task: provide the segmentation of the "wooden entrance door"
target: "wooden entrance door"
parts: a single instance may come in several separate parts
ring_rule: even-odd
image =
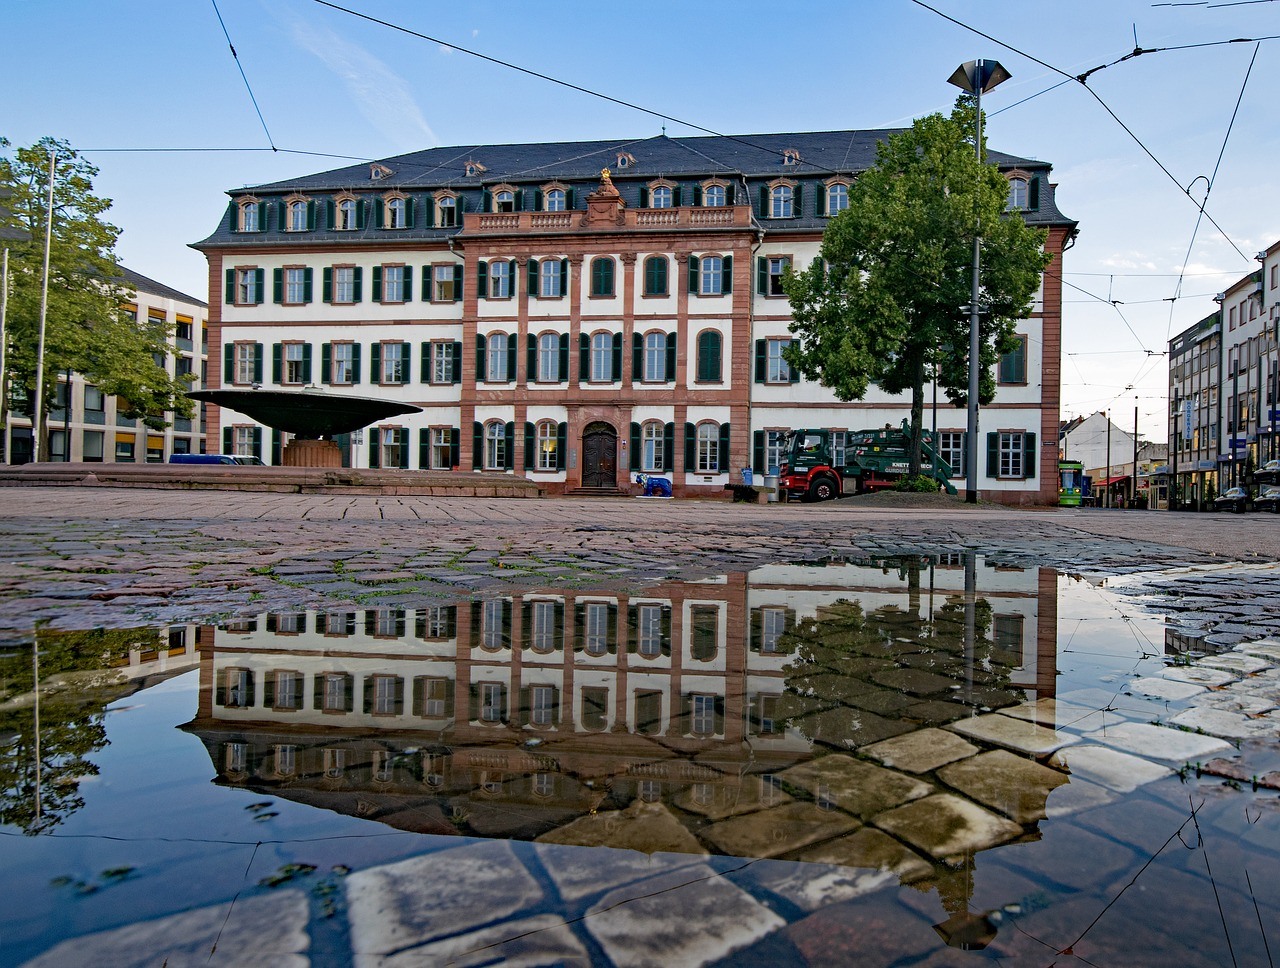
[[[593,423],[584,430],[582,451],[583,455],[582,476],[583,487],[616,487],[617,465],[617,433],[611,425],[600,423]]]

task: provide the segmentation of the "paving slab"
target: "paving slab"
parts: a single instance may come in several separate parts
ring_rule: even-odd
[[[1210,668],[1199,665],[1190,666],[1173,666],[1166,669],[1163,673],[1164,677],[1171,680],[1194,684],[1210,688],[1214,688],[1222,686],[1237,680],[1240,676],[1224,670]]]
[[[875,818],[874,824],[933,858],[948,860],[985,849],[1016,838],[1024,832],[1021,826],[955,794],[942,793],[898,807]]]
[[[951,723],[946,728],[972,739],[1024,753],[1035,755],[1046,755],[1064,746],[1079,741],[1077,736],[997,713],[993,713]]]
[[[996,810],[1020,824],[1032,823],[1046,817],[1046,801],[1053,790],[1069,782],[1069,777],[1062,772],[1043,766],[1031,759],[1002,750],[996,750],[941,768],[937,775],[954,789],[979,802]]]
[[[636,800],[625,809],[618,811],[604,811],[579,817],[563,827],[545,833],[536,838],[537,843],[573,845],[587,847],[607,847],[638,851],[645,854],[664,853],[705,854],[705,850],[664,804]]]
[[[477,841],[467,845],[356,872],[344,880],[353,947],[361,965],[378,965],[382,957],[456,934],[465,933],[533,908],[543,900],[543,890],[520,862],[509,843],[502,841]],[[434,884],[448,889],[428,890],[423,886]]]
[[[899,841],[872,827],[864,826],[855,832],[800,851],[793,855],[793,859],[812,863],[834,865],[844,868],[853,868],[889,872],[904,883],[921,879],[933,874],[933,865]]]
[[[241,898],[235,902],[205,907],[64,941],[26,963],[24,968],[150,968],[163,964],[171,968],[198,968],[203,965],[233,968],[251,964],[269,964],[283,968],[306,968],[310,965],[308,928],[309,906],[306,893],[292,889]]]
[[[1042,698],[1001,709],[999,714],[1027,721],[1051,729],[1066,729],[1075,732],[1098,728],[1119,721],[1124,715],[1115,710],[1094,708],[1050,698]]]
[[[609,891],[628,883],[693,867],[700,863],[706,853],[663,853],[647,854],[633,850],[540,843],[533,846],[539,860],[555,885],[561,898],[573,902]]]
[[[1187,709],[1172,717],[1170,722],[1187,729],[1205,733],[1211,736],[1229,740],[1264,739],[1280,738],[1280,723],[1265,717],[1257,718],[1239,712],[1205,706]]]
[[[506,968],[540,968],[551,965],[573,968],[588,968],[594,963],[586,947],[560,915],[545,914],[529,918],[510,921],[381,956],[366,956],[360,952],[356,952],[356,962],[363,968],[424,968],[447,965],[451,968],[476,968],[500,964]]]
[[[1134,680],[1129,686],[1132,691],[1156,698],[1171,701],[1181,701],[1204,692],[1206,688],[1202,685],[1161,677],[1143,677]]]
[[[783,782],[805,789],[821,804],[834,805],[851,814],[866,819],[889,808],[934,792],[934,786],[915,777],[880,767],[840,754],[832,754],[790,768],[777,775]]]
[[[741,782],[731,785],[713,784],[710,799],[700,799],[692,788],[683,790],[673,801],[675,806],[684,811],[700,815],[713,821],[791,802],[793,798],[774,783],[758,775],[748,775],[741,778]]]
[[[754,893],[762,890],[783,898],[800,910],[811,912],[829,905],[852,900],[899,883],[899,878],[893,871],[845,866],[825,863],[800,863],[792,861],[764,860],[749,867],[749,877],[742,879],[743,885]]]
[[[1079,776],[1092,781],[1118,793],[1129,793],[1146,784],[1171,775],[1173,771],[1169,768],[1142,758],[1107,747],[1091,745],[1080,745],[1058,751],[1050,761],[1053,766],[1065,768],[1073,777]]]
[[[1116,800],[1117,794],[1098,784],[1087,781],[1079,775],[1070,776],[1070,782],[1058,787],[1051,792],[1046,803],[1046,814],[1048,818],[1054,819],[1080,813]]]
[[[1197,666],[1232,672],[1242,676],[1249,675],[1272,667],[1274,663],[1258,656],[1234,653],[1225,653],[1218,655],[1207,656],[1197,661]]]
[[[1265,659],[1280,664],[1280,640],[1272,639],[1264,639],[1237,645],[1234,651]]]
[[[866,747],[861,751],[891,768],[917,774],[930,772],[945,764],[979,753],[979,748],[951,732],[942,729],[928,728],[905,734]]]
[[[795,802],[783,806],[721,821],[701,831],[703,837],[724,853],[740,857],[766,858],[792,852],[811,844],[847,833],[861,826],[856,819],[838,810],[829,810],[807,802]]]
[[[1133,723],[1122,723],[1113,727],[1087,734],[1084,738],[1092,743],[1109,747],[1149,758],[1180,763],[1213,755],[1231,747],[1229,743],[1215,737],[1199,735],[1185,730],[1149,724]]]
[[[584,925],[613,964],[646,968],[670,968],[674,966],[698,966],[723,959],[785,925],[782,918],[710,868],[703,866],[650,879],[610,893],[587,911]],[[696,879],[689,880],[689,873],[696,873]]]

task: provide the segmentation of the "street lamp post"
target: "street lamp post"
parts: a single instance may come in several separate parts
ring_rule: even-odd
[[[978,499],[977,478],[978,450],[978,400],[980,381],[980,309],[979,305],[981,226],[975,223],[972,264],[972,286],[970,308],[970,340],[966,471],[966,503],[976,504]],[[997,61],[980,59],[961,64],[947,81],[974,95],[976,100],[975,149],[979,165],[983,162],[981,96],[1012,76]]]

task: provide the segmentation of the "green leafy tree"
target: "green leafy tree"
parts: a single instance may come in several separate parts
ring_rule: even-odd
[[[163,361],[169,331],[146,320],[135,320],[121,309],[128,297],[114,251],[120,229],[104,220],[112,202],[93,193],[93,179],[99,171],[64,142],[47,138],[30,147],[9,151],[10,142],[0,138],[0,184],[12,190],[5,222],[29,233],[29,240],[10,243],[10,295],[5,332],[9,343],[6,359],[14,404],[29,416],[34,416],[44,241],[48,208],[50,152],[56,153],[45,341],[44,414],[52,408],[58,373],[76,372],[119,400],[119,411],[156,429],[166,425],[166,410],[190,417],[193,408],[184,393],[188,380],[170,377],[158,360]],[[45,428],[40,428],[40,446],[47,451]]]
[[[972,256],[975,227],[981,225],[982,251],[980,282],[982,296],[980,401],[989,402],[996,390],[992,370],[1002,353],[1014,350],[1015,321],[1026,317],[1049,257],[1043,249],[1047,233],[1029,226],[1015,213],[1005,212],[1009,185],[996,166],[978,163],[972,141],[976,110],[972,97],[961,96],[949,117],[933,113],[879,144],[877,163],[859,176],[850,191],[848,208],[833,219],[824,234],[820,258],[804,271],[788,275],[783,283],[792,305],[792,329],[801,339],[787,350],[787,362],[834,391],[841,401],[861,399],[873,382],[889,393],[912,392],[910,474],[920,473],[925,376],[932,370],[949,399],[959,407],[967,404]]]

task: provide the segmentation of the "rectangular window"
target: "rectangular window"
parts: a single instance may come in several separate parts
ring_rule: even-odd
[[[647,472],[662,471],[665,467],[665,427],[659,422],[649,422],[644,425],[642,433],[642,444],[641,469]]]
[[[456,299],[455,278],[455,265],[437,265],[432,268],[433,279],[432,300],[436,302],[451,302]]]
[[[381,301],[385,303],[397,303],[405,301],[406,266],[382,266],[382,286]]]
[[[501,683],[480,683],[480,719],[485,722],[502,722],[504,710],[503,711],[502,696],[503,688]]]
[[[275,772],[277,776],[285,777],[296,775],[296,752],[298,747],[294,745],[283,744],[274,746],[275,760]]]
[[[240,342],[234,345],[234,382],[239,385],[250,385],[254,383],[257,370],[257,344]]]
[[[563,293],[562,264],[560,260],[552,259],[544,259],[539,265],[539,296],[545,298],[559,298]]]
[[[284,269],[284,277],[285,287],[284,300],[286,304],[302,304],[306,302],[306,269],[294,267]]]
[[[189,343],[193,337],[193,324],[191,320],[178,317],[175,330],[175,335],[178,340],[185,340]]]
[[[446,679],[435,678],[424,681],[422,714],[424,718],[443,718],[447,716],[448,692],[451,682]]]
[[[373,677],[373,714],[384,716],[396,714],[397,698],[397,678],[393,676],[378,675]]]
[[[530,632],[530,646],[536,651],[545,653],[551,651],[555,648],[557,627],[556,616],[556,601],[534,601],[532,605],[532,628]]]
[[[336,266],[332,270],[333,290],[332,294],[334,303],[343,304],[349,304],[356,302],[356,292],[355,288],[356,272],[355,267],[349,266]]]
[[[355,369],[354,357],[355,351],[355,344],[350,342],[336,342],[331,345],[331,364],[330,383],[336,385],[349,385],[354,383]]]
[[[235,425],[233,429],[233,453],[238,456],[255,456],[255,443],[257,435],[257,427],[250,425]]]
[[[780,650],[779,646],[781,638],[787,629],[787,611],[783,608],[764,608],[761,612],[761,652],[767,654],[777,654]]]
[[[782,283],[784,270],[790,265],[791,258],[783,256],[762,258],[761,287],[761,294],[768,296],[785,296]]]
[[[431,470],[449,470],[452,465],[451,457],[452,453],[452,430],[448,428],[431,428],[430,433],[430,454]]]
[[[1026,337],[1019,334],[1016,338],[1019,342],[1018,348],[1001,356],[999,364],[998,382],[1003,385],[1025,385],[1027,381],[1026,364]]]
[[[83,450],[82,459],[86,462],[103,462],[103,452],[104,432],[85,430],[83,434]]]
[[[380,383],[384,385],[405,384],[408,380],[409,349],[410,344],[406,342],[386,342],[381,345],[381,362]]]
[[[542,726],[553,725],[555,713],[555,687],[548,685],[532,686],[530,692],[530,722],[535,725]]]
[[[608,647],[609,631],[609,617],[610,609],[608,603],[591,602],[584,605],[583,649],[587,654],[595,656],[605,655]]]
[[[488,265],[488,277],[489,299],[507,299],[512,295],[511,288],[511,263],[507,261],[490,261]]]
[[[384,468],[395,468],[400,466],[402,452],[407,440],[408,430],[404,428],[381,428],[380,465]],[[383,614],[384,610],[379,612],[379,619]],[[379,634],[383,634],[379,629]]]
[[[841,467],[845,466],[847,442],[847,431],[843,430],[832,430],[830,434],[830,444],[832,467]]]
[[[430,382],[434,384],[451,384],[454,379],[454,358],[452,341],[435,341],[430,344]]]
[[[938,457],[950,466],[953,477],[965,477],[965,431],[939,431],[938,436]]]
[[[999,468],[998,477],[1003,478],[1021,478],[1025,476],[1023,470],[1024,434],[1020,432],[999,432]]]
[[[784,436],[787,431],[779,430],[770,430],[766,432],[765,461],[765,469],[780,467],[784,453]]]
[[[696,734],[703,735],[712,735],[715,730],[715,697],[708,695],[695,695],[691,697],[692,713],[691,731]]]
[[[768,339],[766,343],[766,383],[775,384],[793,383],[791,369],[783,356],[783,352],[791,343],[791,339]]]
[[[282,348],[283,354],[283,384],[300,385],[306,382],[305,378],[304,359],[305,343],[285,343]]]
[[[720,295],[724,292],[723,267],[723,259],[718,256],[705,256],[699,260],[699,287],[698,292],[702,295]]]
[[[482,648],[493,650],[506,648],[506,640],[504,621],[507,607],[504,599],[490,599],[483,602],[481,637]]]
[[[335,712],[346,712],[347,678],[344,674],[324,674],[322,681],[322,711]]]
[[[259,284],[260,270],[256,268],[242,268],[235,270],[235,302],[239,305],[255,305],[262,303],[262,296]]]
[[[274,708],[294,710],[302,708],[302,675],[295,671],[280,671],[275,674],[275,685]]]
[[[661,655],[663,643],[663,606],[654,604],[638,605],[636,614],[637,626],[637,650],[640,655],[651,658]]]

